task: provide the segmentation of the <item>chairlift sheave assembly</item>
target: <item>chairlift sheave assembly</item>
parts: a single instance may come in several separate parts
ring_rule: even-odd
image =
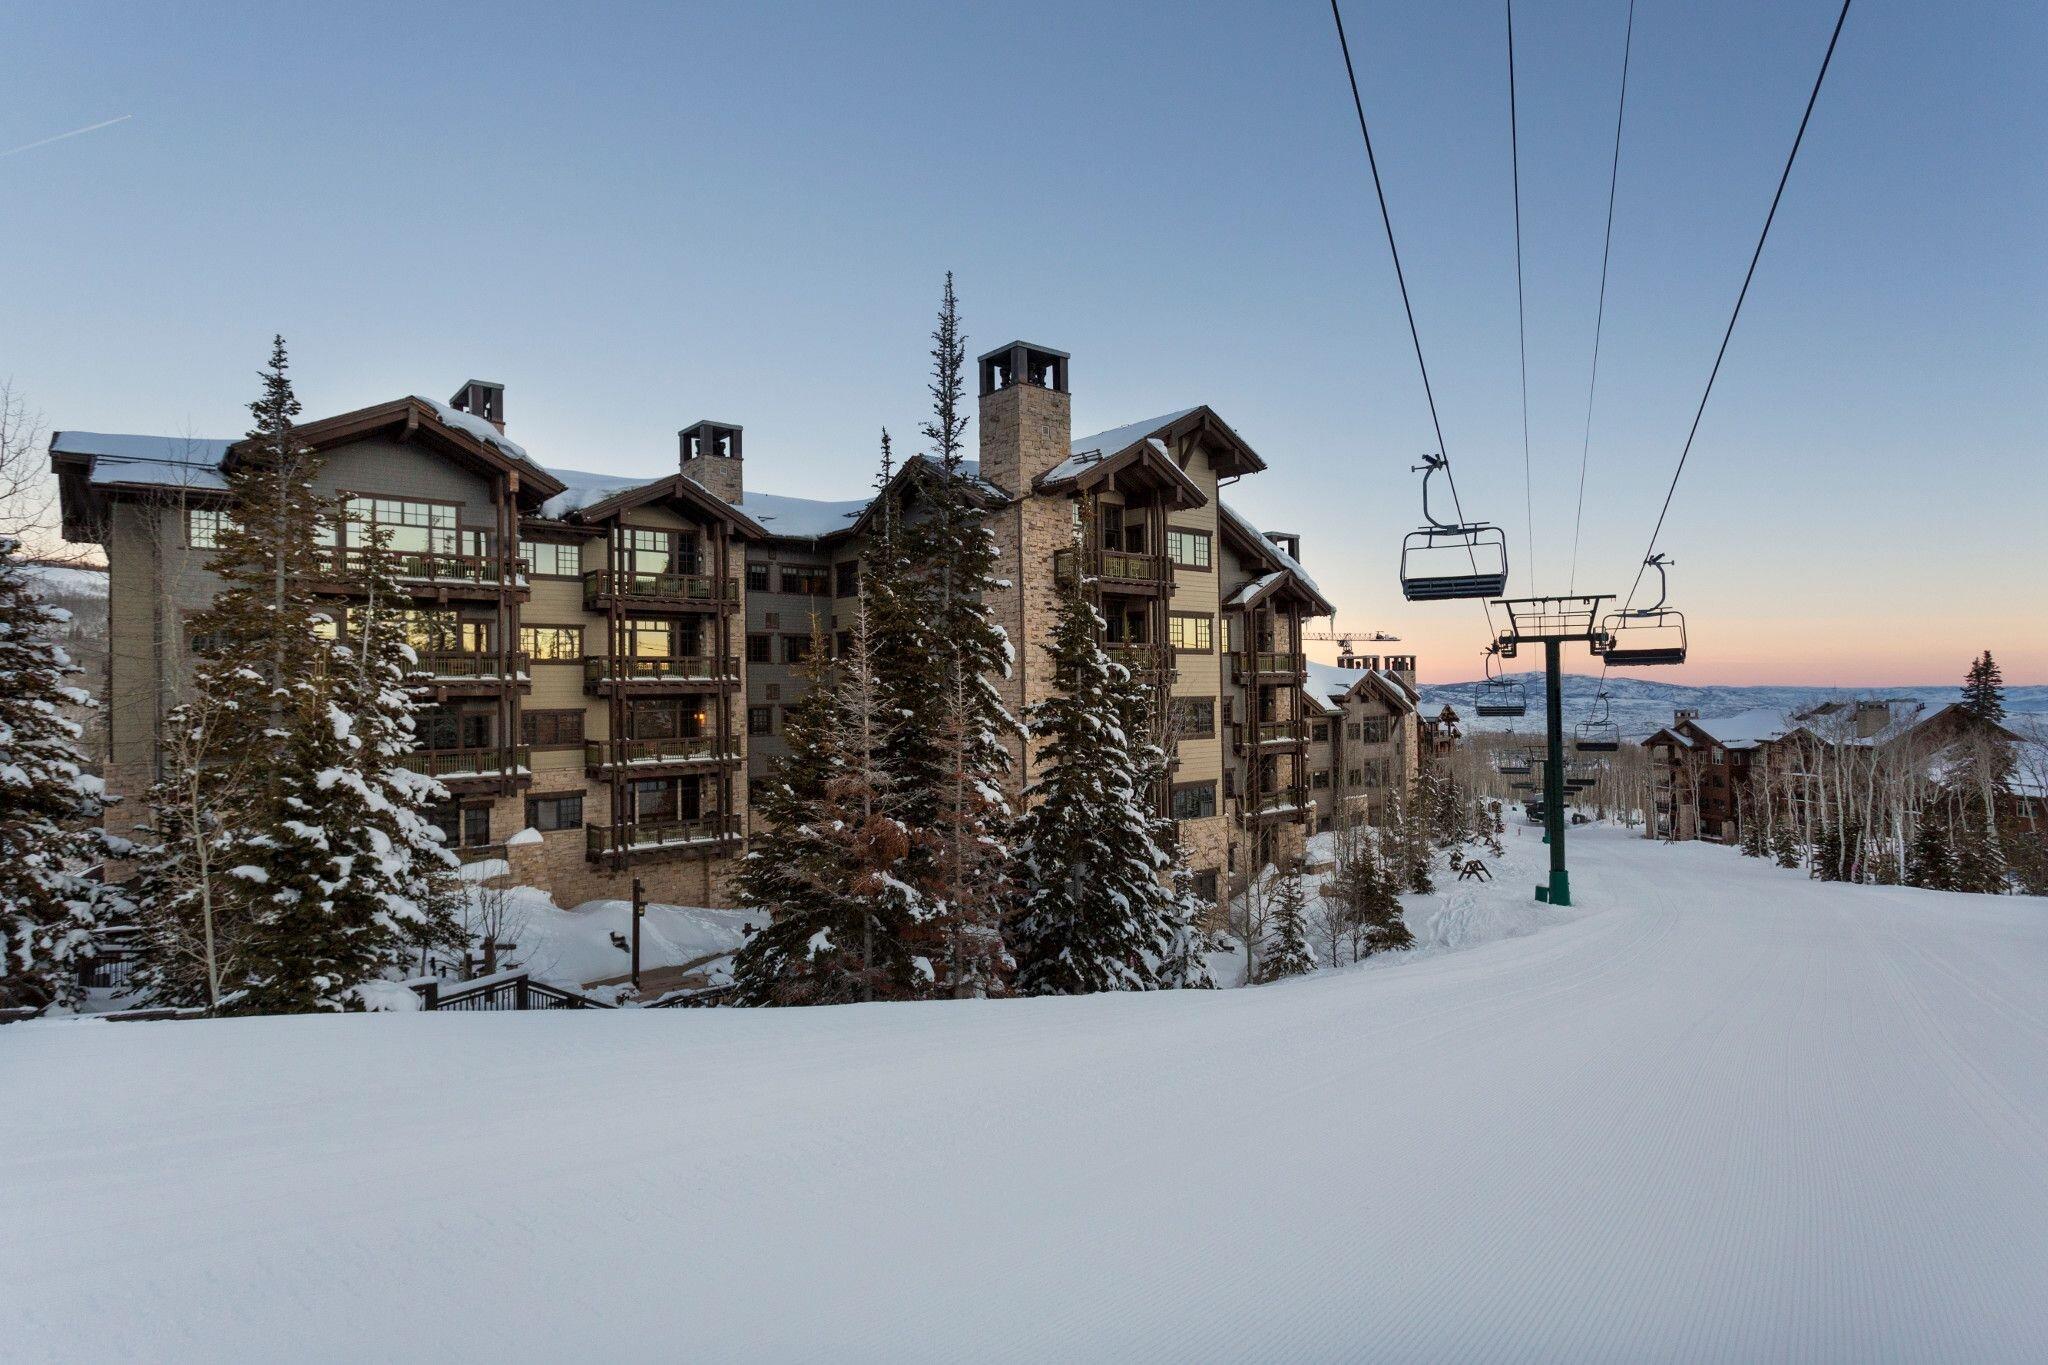
[[[1668,583],[1665,570],[1673,563],[1661,552],[1649,556],[1643,563],[1659,573],[1660,590],[1657,602],[1648,607],[1608,614],[1601,627],[1606,639],[1604,649],[1599,649],[1609,667],[1683,664],[1688,651],[1683,613],[1667,607]]]
[[[1508,575],[1507,545],[1501,528],[1485,523],[1443,522],[1434,516],[1429,502],[1429,479],[1448,464],[1442,454],[1424,455],[1424,463],[1410,468],[1423,473],[1423,508],[1427,524],[1404,537],[1400,574],[1405,599],[1412,601],[1434,601],[1467,598],[1494,598],[1504,593]]]

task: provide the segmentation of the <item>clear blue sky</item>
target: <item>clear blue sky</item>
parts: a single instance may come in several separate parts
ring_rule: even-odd
[[[675,429],[703,415],[745,423],[753,487],[831,497],[866,487],[878,426],[909,440],[921,411],[925,340],[943,269],[955,269],[975,347],[1020,336],[1072,351],[1077,429],[1096,429],[1198,401],[1214,405],[1272,464],[1232,495],[1266,524],[1296,530],[1346,624],[1399,631],[1437,679],[1470,675],[1484,636],[1475,605],[1405,605],[1392,582],[1397,536],[1417,519],[1411,460],[1433,444],[1326,9],[1317,4],[1111,5],[1041,1],[1002,6],[305,7],[12,5],[0,17],[0,151],[128,112],[118,126],[0,158],[0,257],[9,266],[0,365],[56,428],[235,434],[270,333],[285,333],[312,416],[484,376],[507,383],[511,432],[551,464],[652,473],[673,459]],[[2044,259],[2048,6],[1857,3],[1665,535],[1694,625],[1693,681],[1947,682],[1981,646],[2000,652],[2014,681],[2048,681],[2047,269]],[[1466,505],[1516,536],[1519,591],[1562,589],[1568,566],[1625,0],[1522,4],[1518,14],[1536,546],[1525,544],[1502,6],[1354,0],[1345,14]],[[1640,3],[1579,586],[1626,585],[1683,437],[1835,13],[1832,0]]]

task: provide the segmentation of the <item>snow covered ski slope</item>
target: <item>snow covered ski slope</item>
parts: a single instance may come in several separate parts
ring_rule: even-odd
[[[38,1023],[0,1029],[0,1350],[8,1359],[812,1359],[2037,1360],[2048,1358],[2048,902],[1823,885],[1708,846],[1665,847],[1600,830],[1573,836],[1577,908],[1524,935],[1251,991],[834,1010],[391,1016],[162,1024]],[[1498,885],[1462,898],[1433,937],[1461,942],[1519,924],[1542,848],[1532,832],[1514,839]]]

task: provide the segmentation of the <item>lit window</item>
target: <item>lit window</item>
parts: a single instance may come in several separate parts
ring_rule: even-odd
[[[1208,532],[1170,527],[1166,534],[1168,556],[1175,565],[1198,570],[1209,570],[1212,560],[1212,541]]]
[[[1174,650],[1184,652],[1211,652],[1213,648],[1213,618],[1206,615],[1181,614],[1176,613],[1169,616],[1169,640]]]
[[[582,653],[582,627],[558,626],[520,626],[520,646],[533,662],[574,662],[580,660]]]

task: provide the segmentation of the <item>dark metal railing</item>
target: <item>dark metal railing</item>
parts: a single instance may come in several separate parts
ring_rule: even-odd
[[[522,972],[514,975],[493,977],[443,988],[439,981],[429,980],[410,983],[426,1010],[517,1011],[541,1009],[608,1009],[612,1006],[570,990],[532,979],[527,973]]]
[[[722,583],[713,575],[697,574],[594,571],[583,574],[584,595],[587,608],[603,597],[619,596],[654,601],[715,604],[719,602],[738,603],[740,595],[738,579],[729,577]]]

